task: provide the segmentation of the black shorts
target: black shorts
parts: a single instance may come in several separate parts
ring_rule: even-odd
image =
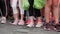
[[[40,10],[39,10],[35,8],[33,8],[34,0],[28,0],[29,4],[30,4],[29,11],[29,16],[31,16],[40,17],[41,15],[41,14]]]

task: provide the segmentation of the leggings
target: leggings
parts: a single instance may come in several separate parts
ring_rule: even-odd
[[[0,6],[1,12],[0,13],[3,15],[1,16],[6,16],[6,8],[4,0],[2,0],[4,1],[0,0]]]
[[[22,4],[21,0],[11,0],[11,5],[13,10],[13,14],[17,14],[18,12],[17,7],[17,3],[18,1],[18,5],[20,10],[20,14],[24,14],[24,10],[21,5],[22,5],[21,2]]]
[[[31,16],[40,17],[41,15],[41,14],[40,10],[39,10],[35,8],[33,8],[34,0],[28,0],[29,4],[30,4],[29,11],[29,16]]]

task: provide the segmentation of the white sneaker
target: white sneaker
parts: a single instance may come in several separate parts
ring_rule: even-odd
[[[19,25],[24,25],[24,21],[22,20],[20,20],[18,24]]]
[[[1,23],[4,23],[2,24],[6,23],[6,18],[4,17],[1,18]]]
[[[40,27],[44,25],[41,23],[37,23],[36,27]]]
[[[31,23],[26,26],[30,27],[34,27],[34,25],[31,21]]]

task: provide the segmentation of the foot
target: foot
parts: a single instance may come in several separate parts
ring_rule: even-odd
[[[38,21],[36,25],[36,27],[41,27],[43,25],[42,22],[43,21]]]
[[[41,23],[37,23],[36,27],[40,27],[44,24]]]
[[[50,31],[51,30],[50,25],[49,23],[45,23],[44,26],[44,30]]]
[[[20,20],[18,24],[19,25],[24,25],[24,20]]]
[[[29,20],[27,22],[27,27],[34,27],[34,22]]]
[[[60,25],[56,24],[55,27],[55,31],[60,32]]]
[[[17,25],[18,21],[19,20],[14,20],[14,22],[10,24]]]
[[[1,23],[4,23],[2,24],[6,23],[6,17],[2,17],[1,19]]]

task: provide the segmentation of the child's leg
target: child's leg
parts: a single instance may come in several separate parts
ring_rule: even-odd
[[[46,23],[42,24],[44,25],[44,29],[50,30],[50,24],[51,26],[50,21],[50,14],[51,10],[52,0],[47,0],[46,2],[45,11],[45,15]]]
[[[13,24],[16,25],[18,21],[18,15],[17,4],[17,0],[11,0],[11,5],[13,10],[13,14],[14,20]]]
[[[34,15],[33,12],[33,6],[34,0],[28,0],[30,5],[29,10],[29,14],[30,18],[34,18],[33,17]],[[32,20],[34,19],[31,19]]]
[[[41,14],[40,10],[36,9],[34,9],[35,15],[36,19],[37,18],[36,20],[37,24],[36,22],[36,27],[41,27],[42,25],[42,21]]]
[[[24,19],[23,21],[24,17],[24,9],[22,7],[22,0],[19,0],[19,5],[20,13],[21,17],[19,21],[19,25],[24,25]]]
[[[46,1],[45,12],[45,18],[47,23],[49,23],[50,19],[49,21],[49,16],[52,3],[52,0],[48,0]]]
[[[5,18],[6,14],[6,9],[5,2],[3,1],[0,2],[1,8],[2,16],[4,16]]]
[[[6,9],[5,2],[1,0],[0,0],[0,4],[1,12],[2,19],[1,23],[6,23]]]
[[[55,30],[60,32],[60,28],[59,24],[60,26],[59,21],[59,5],[58,4],[59,0],[53,0],[53,10],[54,8],[53,13],[55,21],[55,27],[56,29]]]
[[[23,20],[24,16],[24,9],[22,7],[22,0],[19,0],[19,5],[21,17],[21,20]]]
[[[33,6],[34,0],[28,0],[30,5],[29,10],[29,17],[30,15],[28,22],[27,23],[28,25],[26,26],[32,27],[33,25],[33,16],[34,18],[33,10]]]
[[[59,19],[60,17],[60,0],[59,1]]]
[[[56,25],[57,24],[59,23],[59,10],[58,1],[60,0],[53,0],[53,13]]]

